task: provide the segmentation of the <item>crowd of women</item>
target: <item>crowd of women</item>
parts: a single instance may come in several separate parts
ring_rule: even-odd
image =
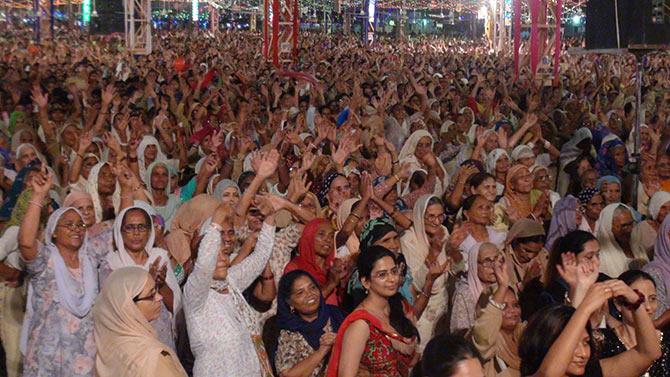
[[[71,30],[40,46],[30,44],[28,35],[19,30],[2,34],[0,66],[0,190],[0,328],[2,376],[196,376],[411,376],[439,377],[550,376],[670,376],[670,338],[663,333],[670,322],[670,133],[669,57],[658,55],[649,57],[643,84],[639,154],[635,144],[635,59],[624,56],[563,55],[558,83],[546,87],[523,66],[517,78],[510,57],[492,55],[479,42],[429,38],[410,41],[379,41],[365,48],[353,37],[303,34],[295,63],[282,71],[263,61],[257,33],[157,32],[151,56],[131,56],[117,37],[91,37]]]

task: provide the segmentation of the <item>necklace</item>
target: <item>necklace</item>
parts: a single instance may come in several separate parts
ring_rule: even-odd
[[[637,342],[629,341],[627,336],[623,329],[624,326],[621,326],[613,329],[617,337],[627,350],[629,350],[635,347]]]

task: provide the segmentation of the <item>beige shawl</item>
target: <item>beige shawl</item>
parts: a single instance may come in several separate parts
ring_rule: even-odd
[[[93,308],[94,326],[94,332],[97,349],[95,368],[97,377],[149,377],[158,376],[159,370],[161,377],[182,377],[187,375],[179,363],[177,357],[169,347],[158,340],[152,327],[136,306],[132,299],[141,292],[147,280],[150,276],[145,270],[139,267],[124,267],[111,272]]]

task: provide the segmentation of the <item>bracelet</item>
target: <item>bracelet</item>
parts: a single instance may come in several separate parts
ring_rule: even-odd
[[[489,304],[498,309],[501,311],[503,311],[506,307],[506,303],[497,303],[497,302],[493,300],[493,296],[489,296]]]
[[[635,303],[630,303],[626,302],[624,305],[628,310],[634,311],[638,309],[646,300],[645,296],[639,290],[635,289],[632,290],[638,295],[638,299]]]
[[[352,213],[351,211],[350,216],[354,216],[355,217],[359,220],[363,219],[361,218],[363,217],[353,212]]]
[[[394,174],[391,176],[397,180],[397,182],[402,182],[402,181],[398,175],[394,173]]]
[[[418,292],[420,293],[419,294],[429,299],[430,297],[430,295],[426,293],[422,290]]]
[[[549,149],[551,147],[551,143],[550,142],[545,140],[544,144],[543,144],[545,149]]]
[[[267,276],[267,277],[262,275],[260,276],[262,280],[270,280],[274,279],[274,275]]]
[[[76,155],[77,156],[81,158],[83,160],[84,159],[84,155],[81,154],[77,152]]]
[[[399,164],[399,161],[397,160],[393,161],[392,160],[392,165],[396,165]]]
[[[136,163],[138,162],[138,158],[137,156],[133,157],[128,156],[128,161],[132,163]]]
[[[43,208],[43,204],[32,200],[28,202],[30,203],[28,204],[32,204],[40,208]]]

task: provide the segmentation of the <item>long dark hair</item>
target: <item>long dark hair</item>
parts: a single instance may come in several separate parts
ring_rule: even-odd
[[[519,356],[521,360],[520,371],[522,376],[529,376],[535,374],[541,365],[549,350],[564,329],[575,312],[575,308],[565,305],[555,305],[543,310],[539,311],[532,316],[522,335],[519,345]],[[587,323],[586,329],[589,336],[589,342],[592,351],[595,350],[592,337],[592,330],[590,324]],[[595,362],[595,352],[591,352],[589,363]]]
[[[401,293],[397,292],[388,299],[390,307],[390,313],[389,317],[391,326],[403,337],[410,338],[414,336],[418,336],[418,331],[411,321],[405,315]],[[358,257],[357,266],[359,274],[359,279],[365,278],[370,280],[372,271],[374,266],[377,261],[385,257],[391,257],[396,263],[396,256],[390,251],[382,246],[374,245],[363,250]],[[356,302],[356,307],[361,302]]]
[[[564,236],[558,239],[555,243],[553,250],[551,250],[544,280],[545,285],[548,285],[557,278],[558,274],[556,266],[561,263],[561,255],[566,253],[571,252],[577,255],[584,251],[584,245],[590,241],[597,240],[591,233],[580,230],[575,230],[568,233]]]
[[[428,343],[424,351],[421,363],[421,375],[425,377],[450,377],[454,374],[459,363],[466,360],[475,358],[481,361],[479,354],[472,344],[462,337],[451,335],[442,335],[434,338]]]

